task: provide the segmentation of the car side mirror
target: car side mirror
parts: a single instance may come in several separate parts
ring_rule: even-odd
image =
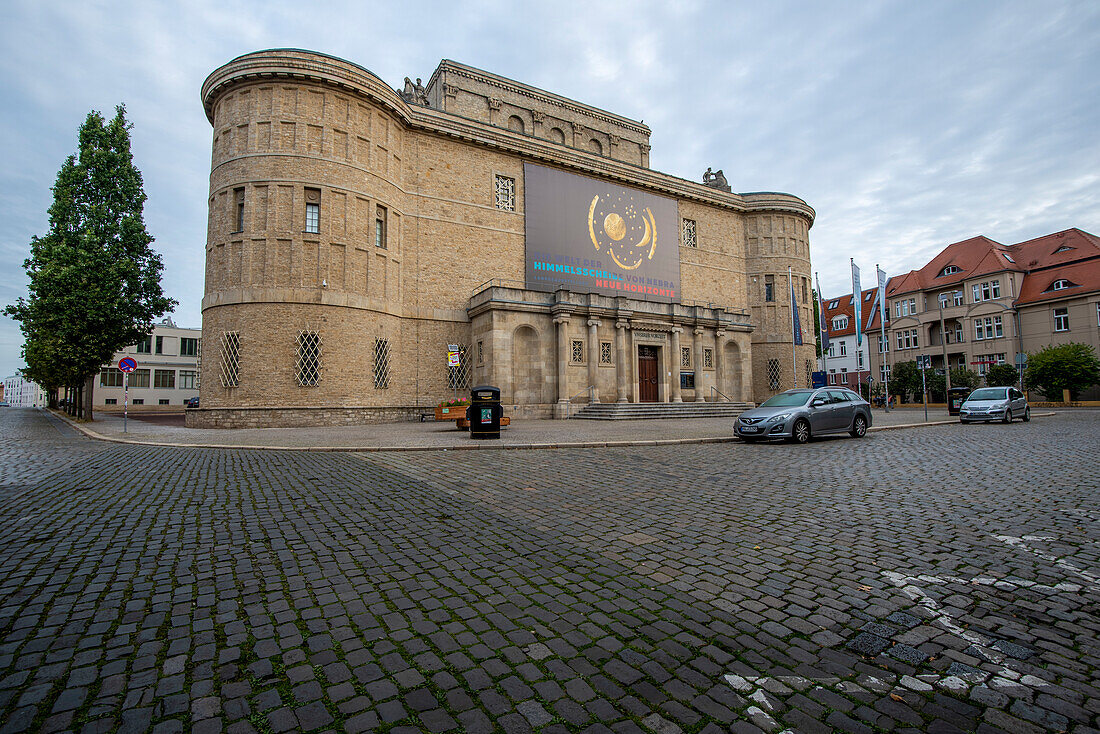
[[[826,404],[826,400],[823,398],[814,398],[811,404],[812,407],[818,407],[822,406]]]

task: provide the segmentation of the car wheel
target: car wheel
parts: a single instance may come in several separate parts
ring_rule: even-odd
[[[1012,422],[1012,414],[1011,409],[1006,409],[1002,421],[1003,423],[1007,424]]]
[[[852,429],[849,432],[852,437],[857,438],[862,438],[867,433],[867,423],[865,418],[861,415],[857,415],[854,420]]]
[[[1024,422],[1029,422],[1030,420],[1030,408],[1026,406],[1024,413],[1023,418],[1022,418]]]
[[[811,434],[809,422],[801,418],[800,420],[796,421],[792,429],[792,441],[796,443],[803,444],[808,443]]]

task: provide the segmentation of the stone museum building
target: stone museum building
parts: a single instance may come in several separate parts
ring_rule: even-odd
[[[572,406],[589,403],[759,402],[778,391],[807,384],[815,362],[813,339],[794,346],[792,307],[806,331],[812,327],[809,238],[815,211],[801,199],[784,193],[732,193],[721,169],[693,182],[650,169],[650,130],[645,124],[490,73],[444,59],[425,84],[407,79],[399,90],[354,63],[310,51],[279,49],[246,54],[215,70],[203,84],[202,99],[213,133],[202,335],[201,408],[188,411],[188,425],[202,427],[319,425],[415,419],[445,398],[468,396],[472,384],[499,386],[507,416],[564,418]]]

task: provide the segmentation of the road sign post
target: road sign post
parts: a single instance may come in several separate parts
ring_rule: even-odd
[[[119,361],[118,366],[119,370],[123,373],[124,379],[124,433],[126,433],[128,428],[127,422],[128,420],[128,375],[137,368],[137,361],[131,357],[124,357]]]

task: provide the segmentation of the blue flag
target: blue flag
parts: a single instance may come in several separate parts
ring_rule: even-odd
[[[793,284],[793,278],[789,277],[790,295],[790,302],[792,313],[794,343],[797,347],[803,345],[803,337],[799,314]]]

